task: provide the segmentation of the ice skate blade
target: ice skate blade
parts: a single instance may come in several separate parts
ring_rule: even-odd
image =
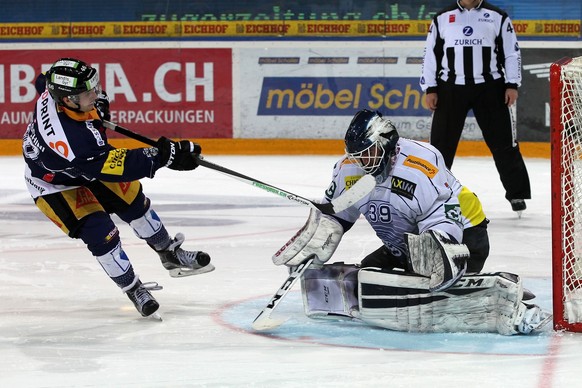
[[[162,322],[163,321],[162,316],[157,312],[155,312],[150,315],[146,317],[143,317],[149,320],[160,322]]]
[[[180,268],[170,269],[169,272],[170,276],[174,278],[186,277],[188,276],[197,275],[214,271],[215,267],[211,264],[209,264],[199,269],[190,269]]]

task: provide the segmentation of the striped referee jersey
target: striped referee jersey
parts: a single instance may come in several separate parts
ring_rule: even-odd
[[[515,88],[521,86],[521,53],[513,26],[507,13],[500,9],[486,2],[482,1],[475,9],[464,9],[458,2],[436,14],[431,24],[427,37],[420,85],[423,91],[433,92],[437,85],[437,80],[459,85],[473,85],[504,78],[508,87]]]

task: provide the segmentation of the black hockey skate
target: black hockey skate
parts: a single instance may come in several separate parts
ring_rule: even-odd
[[[158,290],[163,288],[154,282],[142,283],[139,279],[137,282],[130,290],[126,291],[127,296],[131,300],[135,307],[142,316],[145,317],[151,316],[153,314],[158,310],[159,306],[158,302],[154,298],[149,291]]]
[[[524,210],[526,210],[527,207],[524,199],[511,199],[510,202],[512,209],[512,210],[516,212],[518,216],[518,218],[521,218],[521,216]]]
[[[181,248],[180,247],[185,239],[184,235],[179,232],[171,242],[168,248],[162,251],[156,251],[159,255],[164,268],[168,270],[171,277],[182,277],[200,274],[213,271],[215,268],[210,262],[210,257],[206,252],[198,251],[187,251]]]

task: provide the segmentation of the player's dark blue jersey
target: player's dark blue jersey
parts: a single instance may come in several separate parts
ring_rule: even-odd
[[[108,144],[107,138],[96,110],[86,113],[76,112],[57,105],[49,93],[45,90],[37,101],[32,121],[28,126],[23,139],[23,153],[26,163],[25,177],[29,191],[34,198],[44,195],[69,189],[73,187],[81,186],[95,179],[108,182],[121,182],[137,180],[146,177],[152,177],[160,166],[157,148],[141,148],[137,149],[115,148]]]

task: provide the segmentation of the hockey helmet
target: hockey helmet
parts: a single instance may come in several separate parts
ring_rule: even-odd
[[[390,120],[383,118],[381,113],[377,111],[372,111],[364,109],[356,113],[350,124],[345,136],[346,151],[348,158],[359,165],[366,173],[378,178],[382,182],[387,178],[396,152],[396,147],[399,137],[397,130]]]
[[[71,58],[62,58],[55,62],[52,66],[46,73],[46,81],[48,90],[51,96],[58,102],[62,103],[62,98],[76,96],[87,91],[94,90],[100,94],[100,85],[98,73],[96,69],[88,65],[83,61]]]

